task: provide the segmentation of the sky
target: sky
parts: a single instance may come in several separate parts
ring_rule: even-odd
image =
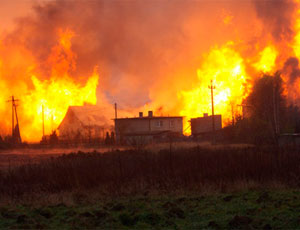
[[[100,76],[96,88],[97,105],[103,106],[118,103],[118,108],[128,111],[135,115],[140,111],[153,110],[155,114],[198,116],[210,111],[210,96],[207,86],[213,77],[218,83],[216,93],[216,113],[228,114],[230,120],[232,115],[232,100],[239,104],[248,89],[242,90],[256,77],[262,73],[255,67],[265,52],[272,59],[267,61],[280,70],[288,58],[295,56],[289,45],[294,42],[300,58],[300,43],[294,41],[295,34],[300,34],[300,30],[295,31],[298,4],[289,0],[0,0],[0,104],[0,116],[8,117],[3,125],[10,131],[10,117],[8,105],[5,101],[13,94],[24,102],[19,108],[22,119],[23,130],[28,129],[34,136],[36,131],[40,131],[41,121],[39,114],[41,102],[48,101],[48,108],[52,111],[58,111],[58,107],[53,105],[57,98],[65,100],[59,104],[64,106],[58,113],[62,119],[69,105],[79,105],[83,103],[73,102],[67,97],[57,97],[52,82],[60,83],[57,88],[70,90],[74,88],[65,84],[66,74],[76,86],[84,87],[95,72]],[[298,59],[293,59],[288,61],[289,67],[300,81]],[[32,120],[34,116],[37,130],[32,130]],[[57,126],[61,122],[57,118]],[[281,51],[277,62],[277,55]]]
[[[1,14],[0,23],[0,31],[1,33],[6,30],[10,30],[13,26],[15,20],[20,17],[30,14],[30,12],[34,3],[38,2],[44,2],[48,0],[0,0],[0,16]]]

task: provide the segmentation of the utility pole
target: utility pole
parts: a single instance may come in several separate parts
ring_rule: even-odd
[[[211,91],[211,95],[212,111],[212,143],[215,144],[215,126],[214,111],[214,103],[213,90],[215,89],[215,85],[213,85],[213,80],[211,80],[211,85],[208,86],[208,87]]]
[[[115,103],[115,119],[117,119],[117,103]]]
[[[14,97],[13,95],[11,100],[12,104],[12,140],[14,137]]]
[[[278,101],[279,97],[278,92],[278,77],[275,75],[273,79],[273,110],[274,128],[274,135],[276,143],[278,143],[278,137],[280,132],[279,123],[279,108]]]
[[[16,108],[17,106],[16,102],[20,101],[19,100],[14,98],[14,96],[12,95],[10,100],[6,101],[12,103],[12,141],[15,142],[21,142],[21,140],[19,126],[17,112]],[[16,129],[15,131],[14,118],[16,115]],[[16,130],[16,134],[15,132]]]
[[[52,110],[51,117],[51,133],[55,132],[54,131],[54,123],[53,112]]]
[[[44,122],[44,105],[42,105],[42,127],[43,135],[42,139],[44,139],[45,135],[45,131]]]
[[[234,107],[233,102],[231,102],[231,106],[232,118],[232,126],[234,126],[235,122],[234,111]]]

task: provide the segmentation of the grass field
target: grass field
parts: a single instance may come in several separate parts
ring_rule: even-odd
[[[195,193],[188,194],[148,195],[131,197],[101,198],[93,201],[89,199],[73,197],[73,204],[68,204],[68,202],[62,202],[46,206],[37,204],[28,206],[20,204],[12,208],[11,206],[2,206],[0,210],[0,229],[33,229],[31,228],[45,229],[119,229],[300,229],[300,190],[262,191],[253,190],[230,193],[199,194]]]
[[[32,228],[45,229],[80,229],[84,228],[125,229],[266,229],[300,229],[300,155],[298,149],[279,149],[271,147],[235,146],[208,146],[161,145],[151,149],[112,150],[105,153],[95,151],[86,153],[80,152],[54,156],[49,154],[46,158],[14,166],[0,171],[0,228],[5,229],[11,228],[18,229]]]

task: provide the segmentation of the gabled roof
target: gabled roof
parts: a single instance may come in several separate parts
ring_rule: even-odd
[[[86,105],[82,106],[69,106],[68,110],[63,120],[59,126],[58,129],[65,123],[70,124],[73,122],[80,122],[82,126],[95,126],[104,127],[108,127],[113,124],[112,123],[105,115],[107,113],[106,108],[101,107],[92,105]]]
[[[157,119],[172,119],[172,118],[174,119],[183,118],[183,116],[156,116],[148,117],[150,116],[147,116],[143,117],[136,117],[126,118],[122,118],[112,119],[115,120],[142,120]]]

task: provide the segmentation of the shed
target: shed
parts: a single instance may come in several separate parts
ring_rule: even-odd
[[[209,115],[205,113],[203,117],[193,118],[191,120],[191,134],[194,136],[200,135],[207,134],[212,132],[212,122],[213,122],[212,118],[214,117],[210,116],[207,116]],[[223,129],[222,128],[222,116],[220,115],[214,115],[215,129],[215,131]]]

